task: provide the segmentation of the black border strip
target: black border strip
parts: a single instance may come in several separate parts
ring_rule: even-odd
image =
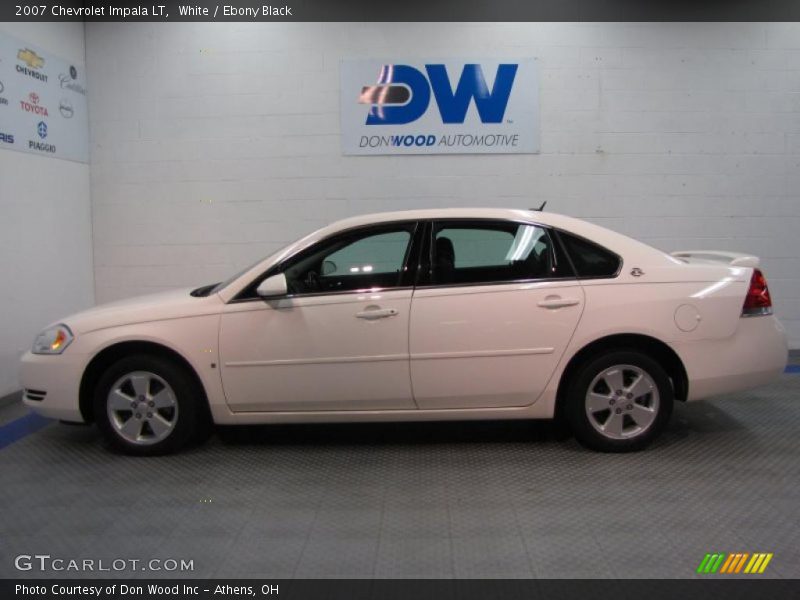
[[[646,21],[728,21],[741,22],[764,21],[800,21],[800,3],[795,0],[538,0],[387,0],[279,0],[272,3],[266,0],[228,0],[224,2],[201,0],[188,1],[162,0],[149,4],[128,1],[68,0],[49,2],[45,0],[15,0],[0,3],[0,21],[219,21],[230,22],[275,21],[360,22],[382,21],[389,22],[446,22],[619,21],[625,22]],[[94,8],[95,16],[85,17],[67,13],[55,17],[51,11],[54,6],[69,8]],[[126,8],[146,8],[149,15],[110,16],[111,6]],[[208,15],[180,16],[179,5],[208,8]],[[17,6],[46,6],[46,14],[18,14]],[[257,9],[255,16],[252,10],[231,16],[224,16],[225,5],[240,9]],[[155,16],[151,14],[153,6],[164,6],[163,11]],[[262,9],[265,5],[273,8],[267,13]]]
[[[289,580],[267,579],[260,580],[162,579],[142,580],[120,579],[0,580],[0,596],[4,598],[36,598],[40,600],[66,600],[89,598],[150,600],[170,598],[191,598],[199,600],[226,598],[246,598],[292,600],[541,600],[579,600],[612,598],[616,600],[676,600],[712,600],[719,599],[730,600],[762,598],[780,600],[797,597],[799,580],[762,579],[732,576],[726,578],[710,576],[706,579],[684,580],[489,580],[484,579],[422,580],[375,580],[341,579]],[[104,589],[102,595],[53,593],[54,586],[66,590],[82,586],[99,586]],[[149,585],[171,588],[178,586],[179,595],[147,591]],[[122,585],[143,587],[143,594],[120,595]],[[16,585],[40,586],[44,593],[20,593]],[[214,593],[218,586],[230,590],[227,594]],[[183,586],[196,587],[196,593],[186,593]],[[116,593],[107,591],[116,585]],[[261,589],[270,589],[270,593],[263,593]],[[239,587],[238,593],[231,590]]]

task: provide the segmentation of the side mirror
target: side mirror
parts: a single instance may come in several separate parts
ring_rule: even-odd
[[[284,273],[280,273],[269,277],[260,283],[255,292],[262,298],[273,298],[287,295],[288,291],[287,281]]]

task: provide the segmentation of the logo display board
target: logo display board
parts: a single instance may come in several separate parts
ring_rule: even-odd
[[[539,153],[539,80],[536,60],[526,59],[436,60],[342,60],[340,67],[341,101],[341,133],[342,153],[348,155],[506,153]]]
[[[81,162],[89,162],[88,116],[87,109],[85,70],[82,65],[62,59],[16,38],[0,33],[0,149],[14,150]]]

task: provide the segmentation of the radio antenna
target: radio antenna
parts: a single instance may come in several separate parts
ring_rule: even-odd
[[[547,201],[544,201],[538,208],[534,208],[536,207],[530,209],[531,211],[542,212],[545,207],[547,203]]]

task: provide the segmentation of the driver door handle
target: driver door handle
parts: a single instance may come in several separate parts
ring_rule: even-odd
[[[564,298],[557,296],[549,296],[543,300],[542,300],[537,303],[539,307],[550,309],[556,309],[576,305],[580,303],[580,300],[576,298]]]
[[[377,307],[369,307],[355,314],[356,318],[369,320],[373,320],[395,316],[398,314],[398,310],[393,308],[385,309],[381,309]]]

